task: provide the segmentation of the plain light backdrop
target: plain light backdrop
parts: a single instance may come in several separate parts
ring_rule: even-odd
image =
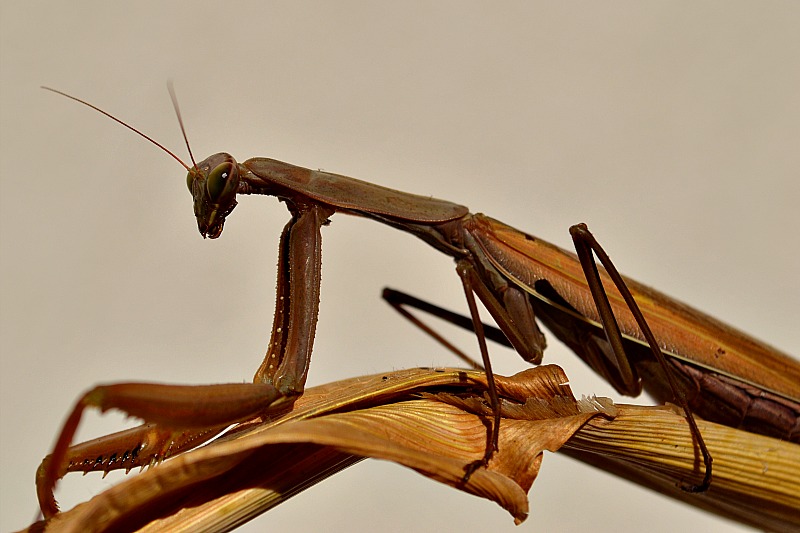
[[[218,241],[204,241],[197,233],[183,168],[116,123],[38,87],[44,83],[92,101],[185,155],[165,86],[170,77],[175,82],[193,150],[199,158],[224,150],[241,159],[265,156],[458,202],[567,248],[569,225],[586,221],[624,272],[796,355],[799,344],[800,260],[796,234],[800,196],[800,4],[793,2],[276,2],[4,2],[0,8],[1,217],[2,388],[0,530],[22,528],[35,516],[34,472],[78,394],[97,383],[130,380],[202,383],[249,381],[265,350],[273,307],[277,238],[289,214],[274,198],[244,197]],[[734,531],[738,526],[636,488],[569,459],[547,454],[531,495],[531,517],[519,529],[498,506],[435,483],[393,464],[367,461],[319,485],[250,524],[243,531],[636,531]],[[388,284],[457,310],[466,308],[453,263],[414,238],[366,220],[339,216],[323,231],[323,297],[309,384],[411,366],[456,365],[457,361],[383,304],[378,294]],[[621,397],[589,372],[577,358],[553,341],[545,360],[565,366],[576,394],[608,395],[617,401],[650,402]],[[120,477],[70,476],[59,487],[58,498],[69,508]],[[122,416],[89,414],[80,435],[87,439],[122,427]],[[499,373],[513,373],[525,366],[513,352],[491,346]],[[468,334],[452,333],[461,347],[476,353],[475,342]]]

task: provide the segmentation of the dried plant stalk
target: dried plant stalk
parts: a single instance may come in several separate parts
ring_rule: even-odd
[[[490,410],[484,397],[485,379],[483,373],[449,369],[416,369],[347,380],[308,390],[290,414],[272,422],[244,425],[220,441],[180,456],[116,486],[49,521],[47,531],[98,531],[141,528],[145,531],[227,531],[268,510],[297,493],[367,456],[395,461],[443,483],[495,501],[509,511],[518,524],[528,516],[527,494],[538,472],[543,450],[563,450],[574,457],[690,504],[763,529],[787,531],[800,527],[800,446],[701,421],[699,426],[714,457],[714,479],[711,489],[703,495],[687,494],[676,487],[680,483],[690,483],[702,477],[703,467],[684,418],[668,407],[615,406],[607,399],[574,400],[562,370],[550,364],[506,378],[498,376],[498,388],[502,398],[501,447],[487,467],[476,470],[467,483],[463,483],[464,467],[483,456]]]
[[[698,481],[703,472],[694,443],[684,418],[668,406],[648,407],[617,404],[618,414],[613,420],[598,418],[592,419],[566,443],[562,451],[583,461],[704,510],[765,530],[778,531],[798,531],[800,527],[800,445],[700,420],[698,425],[713,457],[713,483],[705,494],[690,494],[680,489],[678,484]]]

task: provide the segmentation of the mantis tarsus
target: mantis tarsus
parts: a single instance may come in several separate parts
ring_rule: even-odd
[[[512,345],[525,360],[539,364],[545,344],[536,317],[624,395],[636,396],[645,388],[663,402],[676,395],[693,422],[691,411],[711,420],[794,441],[800,441],[800,365],[788,356],[662,294],[618,275],[586,227],[578,224],[571,231],[580,257],[454,203],[397,191],[344,176],[306,169],[271,159],[254,158],[239,164],[227,153],[218,153],[196,164],[189,148],[191,167],[154,140],[97,107],[59,91],[53,91],[96,109],[155,144],[185,166],[200,234],[213,239],[220,236],[226,218],[236,206],[236,194],[269,194],[284,202],[293,216],[281,234],[275,315],[269,349],[251,384],[176,386],[133,383],[96,387],[81,399],[65,425],[53,451],[40,468],[37,481],[40,504],[46,517],[58,511],[52,494],[57,479],[72,470],[126,468],[162,458],[176,430],[188,430],[189,440],[205,438],[228,424],[279,412],[303,392],[318,314],[321,260],[321,228],[336,211],[369,218],[412,234],[455,259],[472,317],[461,324],[476,331],[496,418],[487,441],[485,462],[496,447],[497,409],[489,357],[474,295],[479,297],[501,329],[488,335]],[[155,424],[133,432],[106,446],[106,456],[117,458],[87,466],[80,461],[97,457],[96,451],[83,453],[77,447],[70,452],[71,464],[65,464],[67,452],[84,407],[91,405],[104,409],[117,408]],[[704,481],[689,490],[704,490],[711,481],[711,459],[695,427],[694,433],[706,466]],[[444,315],[446,311],[394,294],[395,304],[415,306]],[[154,440],[149,455],[139,454],[145,439]],[[596,254],[608,271],[596,268],[592,253]]]

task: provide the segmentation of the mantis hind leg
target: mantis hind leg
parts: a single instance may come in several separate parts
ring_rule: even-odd
[[[631,311],[656,360],[663,370],[667,381],[677,400],[683,409],[704,461],[705,473],[703,480],[699,485],[682,485],[682,489],[688,492],[704,492],[710,487],[712,476],[712,457],[703,439],[682,389],[677,384],[676,379],[661,350],[656,339],[624,280],[603,249],[585,224],[576,224],[569,229],[588,284],[599,313],[607,338],[616,356],[616,360],[621,374],[633,377],[629,361],[625,353],[621,332],[605,291],[594,256],[598,258]]]

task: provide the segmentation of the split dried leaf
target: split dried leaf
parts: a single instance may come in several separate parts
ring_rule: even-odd
[[[368,456],[396,461],[455,488],[494,500],[510,512],[518,524],[528,515],[527,493],[538,473],[543,450],[558,451],[701,509],[768,531],[796,531],[800,529],[800,449],[798,445],[699,420],[698,425],[714,458],[714,479],[707,494],[686,494],[678,486],[699,481],[703,474],[703,464],[684,417],[669,406],[614,405],[602,397],[575,401],[560,367],[548,366],[526,371],[510,378],[496,377],[503,402],[500,449],[486,469],[478,469],[466,484],[462,483],[464,466],[482,456],[491,412],[484,397],[485,378],[482,373],[448,369],[416,369],[342,381],[308,390],[289,415],[271,422],[244,425],[220,441],[178,457],[114,487],[48,522],[48,531],[100,531],[141,528],[145,531],[227,531],[266,511],[299,492]],[[29,530],[41,530],[41,522]]]
[[[347,380],[310,389],[299,399],[291,413],[277,420],[243,425],[223,439],[177,457],[125,481],[66,512],[58,514],[47,523],[47,531],[96,531],[140,529],[177,531],[191,529],[228,530],[364,457],[395,461],[437,481],[498,503],[520,523],[528,516],[527,494],[537,475],[544,450],[556,451],[588,420],[599,415],[614,416],[614,406],[574,398],[561,368],[550,365],[524,371],[510,378],[496,376],[502,407],[499,448],[486,468],[477,468],[465,482],[465,468],[483,458],[492,414],[485,397],[486,385],[484,373],[450,369],[416,369]]]

